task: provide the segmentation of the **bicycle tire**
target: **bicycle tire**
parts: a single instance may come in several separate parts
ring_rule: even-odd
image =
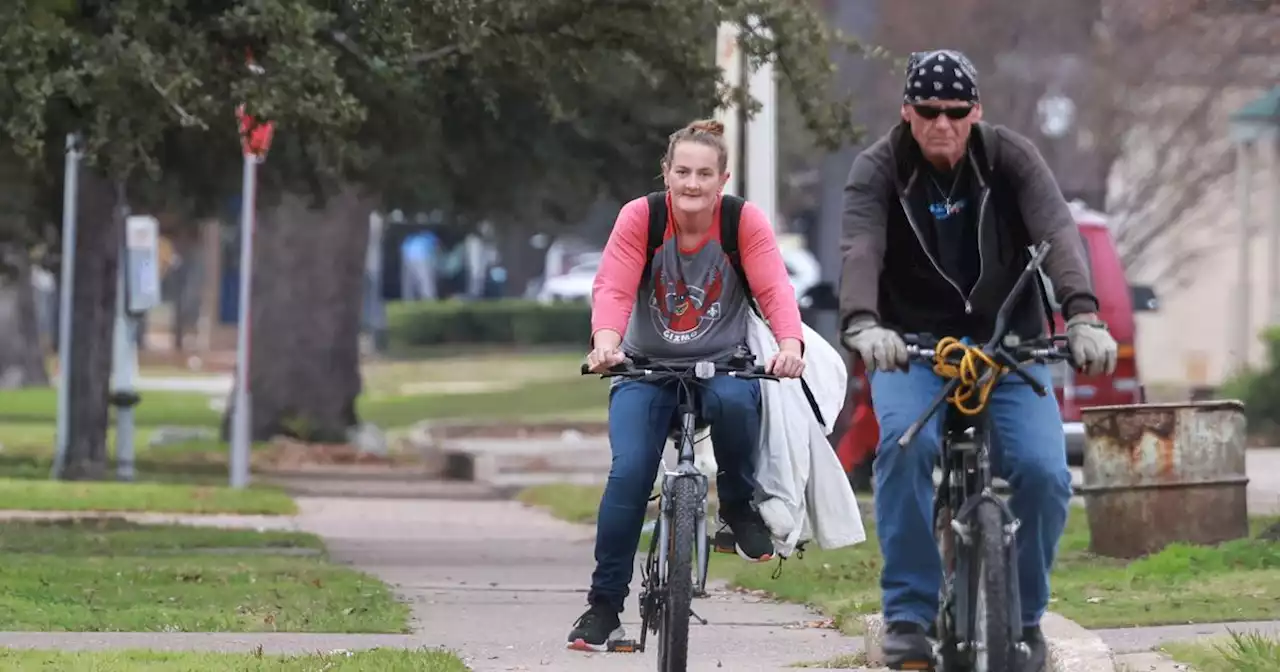
[[[692,560],[696,529],[696,511],[698,504],[697,482],[692,478],[675,478],[671,490],[671,509],[670,544],[668,548],[667,575],[665,579],[665,602],[663,612],[663,632],[660,640],[663,645],[663,655],[659,656],[661,672],[686,672],[688,661],[688,645],[693,589],[693,564]]]
[[[974,509],[975,543],[972,582],[974,599],[973,616],[974,627],[971,631],[976,645],[973,669],[977,672],[985,670],[996,672],[1011,669],[1015,661],[1013,643],[1011,639],[1010,610],[1009,554],[1004,543],[1004,520],[1001,510],[995,502],[985,501],[978,504]],[[985,651],[986,665],[981,665],[980,658]]]

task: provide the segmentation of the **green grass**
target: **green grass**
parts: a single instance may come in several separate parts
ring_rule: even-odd
[[[0,509],[52,511],[140,511],[174,513],[211,514],[217,513],[286,515],[296,513],[296,503],[280,489],[257,486],[238,491],[229,487],[155,483],[78,482],[0,478]]]
[[[1257,633],[1233,633],[1228,638],[1188,643],[1177,643],[1164,646],[1162,650],[1180,662],[1192,665],[1198,672],[1274,672],[1280,669],[1280,641]]]
[[[517,499],[524,504],[545,509],[554,517],[574,523],[595,524],[602,492],[602,488],[598,486],[563,484],[532,485],[518,493]]]
[[[0,650],[0,670],[63,672],[362,672],[467,672],[468,668],[458,657],[447,651],[424,649],[414,650],[371,649],[346,653],[335,653],[294,656],[275,656],[256,653],[166,652],[132,650],[88,652],[71,652],[36,650]]]
[[[204,394],[184,392],[141,392],[141,402],[135,409],[134,417],[137,427],[183,426],[217,427],[220,422],[220,415],[209,407],[210,398]],[[47,427],[47,431],[52,432],[56,424],[57,402],[56,389],[49,387],[0,391],[0,424],[33,425]],[[114,425],[114,410],[110,416]]]
[[[1208,547],[1177,544],[1133,563],[1096,556],[1088,552],[1089,534],[1084,510],[1073,506],[1052,579],[1051,609],[1089,628],[1275,619],[1280,613],[1280,543],[1251,538]],[[854,634],[861,629],[859,616],[880,611],[879,579],[881,563],[870,501],[860,500],[869,540],[857,546],[829,551],[814,548],[786,562],[780,577],[775,579],[776,564],[750,565],[716,554],[711,556],[711,573],[739,587],[767,591],[785,600],[814,605],[833,618],[841,629]],[[599,486],[554,485],[531,488],[520,494],[521,501],[545,508],[558,518],[586,523],[593,523],[601,491]],[[1275,519],[1255,519],[1254,536]]]
[[[452,390],[438,394],[392,395],[382,397],[362,397],[358,403],[358,413],[362,419],[384,428],[406,427],[424,420],[504,420],[557,419],[567,416],[580,416],[584,409],[593,410],[590,419],[606,418],[608,383],[595,378],[578,376],[574,379],[525,382],[513,388],[463,393]]]
[[[407,631],[409,611],[382,582],[363,573],[329,563],[321,551],[321,542],[312,535],[158,525],[138,525],[115,518],[78,521],[29,521],[0,523],[0,631],[260,632],[264,631],[397,633]]]

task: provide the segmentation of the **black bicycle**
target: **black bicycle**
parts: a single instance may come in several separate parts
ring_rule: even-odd
[[[674,470],[665,470],[658,498],[660,513],[642,572],[642,587],[639,595],[641,626],[640,642],[626,640],[610,643],[610,651],[644,651],[648,632],[658,635],[658,668],[660,672],[685,672],[688,661],[688,641],[690,618],[697,618],[704,626],[707,622],[692,611],[692,598],[705,595],[709,546],[733,549],[734,542],[727,530],[720,530],[713,542],[707,535],[707,499],[710,480],[695,467],[694,436],[707,425],[699,414],[699,382],[721,374],[747,379],[779,380],[754,363],[754,358],[748,354],[723,363],[704,362],[674,366],[637,357],[604,373],[601,377],[621,377],[659,383],[675,383],[678,390],[677,410],[669,434],[678,449],[678,460]],[[582,374],[592,374],[584,363]]]
[[[1003,672],[1030,651],[1022,639],[1021,609],[1018,589],[1016,532],[1020,524],[1004,500],[994,494],[990,455],[989,419],[985,412],[987,400],[1001,378],[1011,374],[1020,376],[1041,397],[1049,391],[1024,370],[1027,365],[1068,360],[1070,356],[1064,335],[1025,341],[1009,335],[1008,316],[1017,298],[1038,270],[1050,246],[1046,241],[1038,247],[999,310],[992,338],[979,349],[952,338],[937,339],[927,334],[904,334],[911,359],[932,364],[935,372],[949,379],[922,415],[908,429],[897,444],[904,449],[944,403],[951,405],[944,419],[941,455],[942,479],[936,492],[934,506],[935,534],[944,565],[934,662],[941,671]]]

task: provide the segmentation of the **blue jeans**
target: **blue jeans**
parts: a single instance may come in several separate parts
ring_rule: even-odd
[[[942,567],[933,532],[933,471],[940,452],[942,423],[947,407],[940,409],[904,450],[896,443],[945,383],[927,366],[913,362],[908,372],[874,372],[870,378],[873,405],[882,434],[874,465],[876,523],[884,565],[881,578],[885,621],[910,621],[929,627],[934,623],[938,609]],[[1049,574],[1067,518],[1072,491],[1060,411],[1053,392],[1049,367],[1035,364],[1026,370],[1050,392],[1041,398],[1015,374],[1001,380],[986,406],[991,422],[992,473],[1008,481],[1013,491],[1009,505],[1022,524],[1017,533],[1019,581],[1023,626],[1038,625],[1049,599]]]
[[[626,380],[613,386],[610,394],[609,427],[612,463],[599,508],[595,546],[596,566],[588,599],[589,603],[609,605],[622,612],[633,575],[635,557],[646,510],[664,445],[676,415],[677,385]],[[717,484],[720,507],[749,504],[755,490],[755,459],[760,433],[760,390],[758,381],[718,376],[694,387],[700,401],[700,416],[709,423],[718,467]]]

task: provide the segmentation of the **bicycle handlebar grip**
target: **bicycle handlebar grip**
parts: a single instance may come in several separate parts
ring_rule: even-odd
[[[589,375],[591,372],[589,366],[584,362],[581,366],[581,375]]]

